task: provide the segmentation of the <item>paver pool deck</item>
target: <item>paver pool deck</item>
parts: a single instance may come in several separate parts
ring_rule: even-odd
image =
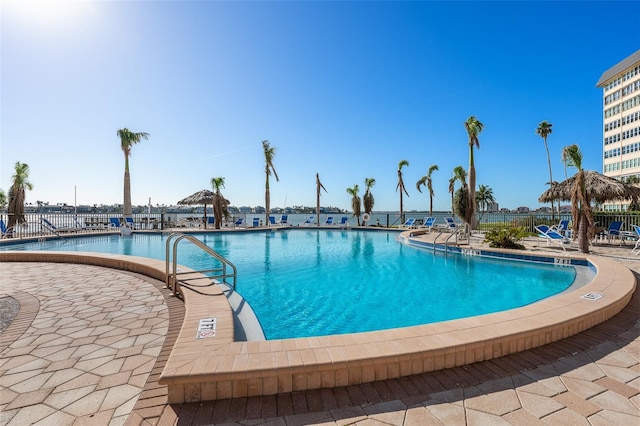
[[[1,296],[11,295],[21,303],[18,316],[0,336],[0,425],[49,424],[53,425],[76,424],[275,424],[395,424],[399,425],[452,424],[586,424],[637,424],[640,420],[640,293],[636,291],[630,303],[616,316],[584,332],[537,348],[465,366],[357,385],[195,403],[167,404],[167,387],[157,383],[181,328],[185,310],[181,301],[171,296],[163,282],[140,274],[91,265],[38,262],[1,262],[0,266]],[[595,245],[591,255],[614,257],[640,277],[640,257],[630,254],[630,246]],[[559,254],[562,250],[528,245],[531,251]]]

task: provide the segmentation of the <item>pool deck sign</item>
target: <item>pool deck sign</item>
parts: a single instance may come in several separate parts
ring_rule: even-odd
[[[216,318],[210,318],[206,319],[200,319],[199,322],[196,338],[199,339],[215,337],[216,333]]]
[[[602,293],[590,292],[580,297],[587,300],[597,300],[603,296],[603,294]]]

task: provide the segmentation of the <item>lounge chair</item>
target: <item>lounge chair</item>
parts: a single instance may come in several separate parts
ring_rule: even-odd
[[[255,227],[259,227],[261,221],[259,217],[254,217],[252,222],[252,226]]]
[[[340,222],[338,224],[339,226],[346,227],[348,226],[348,217],[346,216],[342,216]]]
[[[429,232],[430,232],[435,223],[435,218],[433,217],[426,217],[423,222],[423,224],[419,227],[422,228],[426,228],[428,233]]]
[[[568,235],[569,231],[569,220],[561,220],[558,224],[551,227],[549,228],[565,236],[570,236]]]
[[[282,225],[287,225],[288,223],[288,215],[284,214],[282,214],[280,219],[277,223],[277,224]]]
[[[325,222],[324,221],[324,225],[333,225],[333,218],[334,220],[333,216],[328,216]]]
[[[211,227],[215,226],[215,217],[213,216],[208,216],[207,219],[207,223],[206,221],[207,227],[211,226]]]
[[[570,239],[569,239],[546,225],[535,226],[535,228],[538,233],[539,238],[546,240],[548,247],[550,242],[552,242],[558,245],[566,252],[565,244],[570,244]]]
[[[7,227],[5,223],[1,218],[0,220],[0,238],[11,238],[13,235],[13,227]]]
[[[615,221],[610,223],[609,228],[603,233],[607,239],[609,243],[616,237],[620,239],[621,246],[624,242],[624,234],[622,228],[623,222],[619,221]]]
[[[77,231],[80,229],[78,228],[73,226],[69,227],[59,227],[55,225],[51,222],[45,218],[41,218],[41,225],[52,233],[57,234],[61,232],[70,232]]]
[[[121,225],[122,227],[120,220],[117,218],[112,218],[114,217],[110,218],[110,222],[109,227],[112,228],[121,228]]]
[[[403,224],[399,225],[399,228],[405,228],[409,229],[414,227],[415,222],[415,218],[411,217],[407,219]]]
[[[636,225],[633,225],[634,231],[636,235],[636,241],[634,247],[631,251],[633,254],[640,255],[640,226]]]
[[[269,225],[276,225],[276,223],[275,216],[270,216],[268,217],[269,221]],[[255,218],[254,217],[254,221],[255,223]],[[253,225],[256,226],[255,224]]]
[[[312,215],[308,217],[302,225],[304,226],[313,224],[315,217],[315,215]]]
[[[126,223],[131,229],[135,229],[135,225],[134,221],[132,217],[126,217],[125,219]]]
[[[244,218],[240,217],[238,218],[237,218],[233,225],[234,225],[234,229],[236,227],[244,226],[243,225]]]

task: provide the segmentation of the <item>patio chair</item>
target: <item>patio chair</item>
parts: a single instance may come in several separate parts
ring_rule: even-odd
[[[565,236],[569,236],[569,220],[561,220],[558,224],[551,227],[549,228]]]
[[[632,225],[635,233],[636,241],[634,246],[632,250],[631,251],[633,254],[640,255],[640,226],[636,225]]]
[[[423,224],[419,227],[422,228],[426,228],[428,233],[429,232],[430,232],[435,223],[435,218],[433,217],[426,217],[423,222]]]
[[[112,228],[119,228],[122,226],[120,221],[118,218],[112,217],[108,220],[110,220],[109,227]]]
[[[304,221],[302,225],[304,226],[313,224],[315,217],[315,215],[311,215]]]
[[[624,233],[622,232],[622,228],[623,222],[619,221],[614,221],[610,223],[609,228],[605,230],[604,234],[609,243],[611,243],[613,239],[618,238],[620,239],[620,245],[624,244]]]
[[[275,216],[270,216],[268,217],[269,221],[269,225],[276,225],[276,223]],[[254,220],[255,222],[255,217]]]
[[[534,227],[538,233],[538,237],[546,241],[548,247],[551,242],[558,245],[566,252],[565,244],[570,244],[570,239],[569,239],[546,225],[539,225]]]
[[[407,219],[403,224],[399,225],[399,228],[408,228],[406,229],[412,228],[414,227],[415,219],[416,218],[411,217]]]
[[[133,218],[131,217],[126,217],[125,219],[126,225],[128,225],[131,229],[135,229],[135,223]]]
[[[282,225],[287,225],[288,223],[288,215],[284,214],[282,214],[280,219],[277,223],[277,224]]]
[[[215,226],[215,217],[213,216],[209,216],[207,217],[207,221],[206,223],[207,227],[211,227]]]
[[[333,225],[333,220],[334,220],[333,216],[328,216],[325,222],[324,221],[324,225]]]
[[[255,227],[259,227],[260,225],[260,218],[258,217],[254,217],[253,219],[252,226]],[[271,223],[271,216],[270,218],[269,217]],[[274,219],[274,223],[275,225],[275,221]]]
[[[342,216],[340,222],[339,221],[338,225],[344,227],[348,226],[348,217],[346,216]]]
[[[237,227],[243,226],[243,224],[244,218],[240,217],[239,218],[238,217],[234,223],[233,222],[234,228]]]
[[[13,235],[13,227],[7,227],[5,223],[1,218],[0,220],[0,238],[11,238]]]

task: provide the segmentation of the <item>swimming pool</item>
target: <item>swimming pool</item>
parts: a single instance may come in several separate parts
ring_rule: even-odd
[[[377,330],[431,323],[501,311],[527,305],[563,291],[572,285],[576,277],[576,267],[501,260],[487,258],[436,253],[404,245],[396,240],[397,232],[343,230],[291,229],[275,231],[195,234],[198,238],[236,264],[238,271],[237,291],[248,301],[260,321],[267,339],[328,335]],[[127,254],[164,260],[166,234],[136,234],[132,237],[109,236],[89,237],[14,245],[2,249],[21,250],[88,251]],[[205,269],[206,256],[190,244],[181,244],[177,262],[195,269]]]

